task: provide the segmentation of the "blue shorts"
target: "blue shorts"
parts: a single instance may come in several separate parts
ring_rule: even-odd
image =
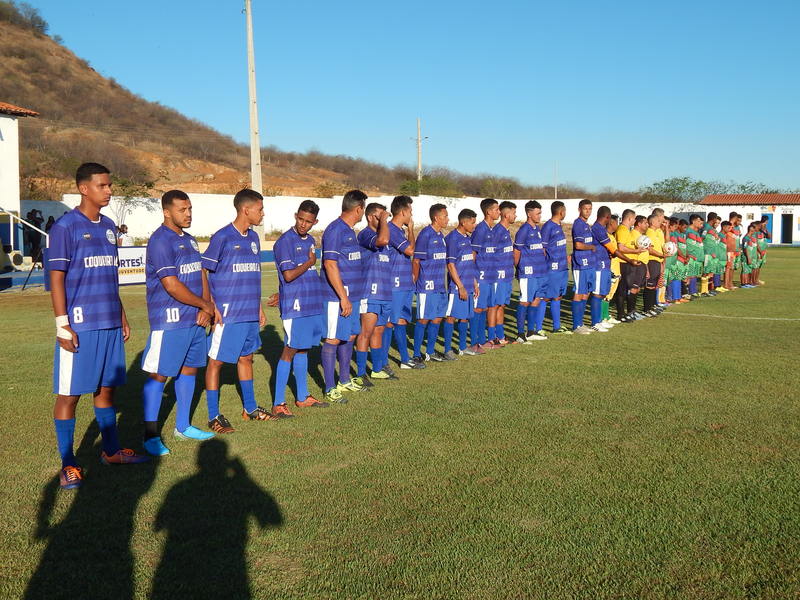
[[[326,312],[323,318],[323,323],[324,337],[327,339],[337,339],[341,341],[348,341],[351,337],[361,332],[359,306],[360,308],[360,299],[351,299],[353,309],[348,317],[341,316],[341,309],[339,301],[328,301],[325,308]]]
[[[446,314],[448,299],[447,294],[443,292],[417,292],[417,320],[430,320],[444,317]]]
[[[479,294],[475,308],[480,309],[485,309],[497,305],[494,298],[495,282],[489,282],[479,281]]]
[[[126,381],[126,362],[121,328],[113,328],[78,332],[78,352],[72,353],[60,348],[56,340],[54,355],[53,393],[68,396],[73,396],[96,392],[99,387],[113,387],[124,385]]]
[[[509,304],[511,298],[512,286],[511,281],[503,280],[498,280],[494,285],[494,298],[493,296],[494,306],[500,306]]]
[[[584,295],[592,293],[595,285],[595,275],[596,271],[592,269],[587,269],[583,270],[577,269],[573,269],[574,292],[575,294]]]
[[[413,300],[413,290],[405,290],[403,291],[393,291],[392,294],[390,322],[394,324],[398,323],[401,319],[411,323],[412,313],[411,309]]]
[[[252,354],[261,347],[261,342],[259,332],[259,322],[249,321],[216,325],[212,331],[208,357],[226,363],[236,363],[240,357]]]
[[[595,271],[593,294],[605,297],[610,293],[612,278],[611,270],[607,269]]]
[[[555,299],[561,297],[566,293],[568,281],[568,276],[569,274],[567,270],[561,271],[550,271],[547,276],[548,280],[547,285],[547,299]]]
[[[196,325],[190,327],[168,330],[153,330],[150,334],[142,358],[141,366],[144,371],[168,377],[176,377],[180,372],[181,367],[204,367],[207,361],[208,345],[208,337],[204,328]]]
[[[466,300],[460,300],[458,292],[453,292],[448,295],[447,317],[452,317],[459,320],[468,320],[474,316],[474,308],[475,302],[473,293],[469,293]]]
[[[385,301],[366,299],[367,298],[361,300],[359,313],[362,314],[371,313],[377,315],[376,327],[382,327],[386,325],[389,320],[391,309],[391,301]]]
[[[323,316],[321,314],[282,320],[285,335],[284,340],[284,344],[289,347],[298,350],[305,350],[318,345],[323,333]]]
[[[547,290],[548,276],[533,276],[519,279],[520,296],[518,301],[525,303],[531,302],[537,298],[547,298]]]

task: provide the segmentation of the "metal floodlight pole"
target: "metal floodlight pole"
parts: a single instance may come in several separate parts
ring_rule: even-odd
[[[422,149],[421,126],[421,122],[420,118],[417,118],[417,181],[421,183],[422,177]]]
[[[258,121],[258,116],[256,92],[256,84],[252,21],[251,0],[245,0],[246,25],[247,37],[248,80],[249,102],[250,134],[251,164],[251,188],[260,193],[262,192],[261,151]]]

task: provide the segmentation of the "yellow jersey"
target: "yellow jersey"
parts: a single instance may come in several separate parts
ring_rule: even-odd
[[[628,227],[620,225],[615,233],[617,243],[620,245],[624,245],[630,248],[636,248],[636,240],[640,235],[638,231],[631,231]],[[643,263],[649,262],[649,254],[646,250],[634,253],[628,252],[622,252],[631,259],[638,260]]]
[[[651,239],[651,247],[658,252],[663,254],[664,250],[665,239],[663,230],[660,229],[656,230],[648,227],[645,235]],[[650,260],[658,262],[663,262],[663,258],[649,254]]]

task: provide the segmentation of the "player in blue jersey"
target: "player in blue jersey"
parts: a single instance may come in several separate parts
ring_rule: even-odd
[[[293,416],[286,403],[285,394],[290,374],[293,370],[296,386],[296,406],[304,408],[324,408],[330,405],[314,398],[308,391],[308,350],[319,343],[322,336],[323,318],[323,302],[322,285],[316,267],[315,240],[308,232],[318,223],[319,206],[313,200],[303,200],[295,214],[295,225],[280,236],[274,245],[273,250],[279,281],[279,309],[285,334],[283,349],[275,371],[275,387],[272,414],[281,417]]]
[[[367,224],[358,234],[357,239],[363,250],[362,257],[364,272],[364,296],[361,301],[359,310],[360,314],[361,330],[356,339],[356,375],[365,387],[370,387],[374,385],[366,373],[367,353],[371,354],[372,366],[371,377],[375,379],[398,379],[383,358],[383,335],[390,316],[392,296],[391,259],[388,249],[390,231],[388,225],[389,214],[385,206],[378,203],[371,203],[366,206],[365,213]]]
[[[414,333],[414,359],[417,363],[426,360],[433,360],[439,362],[452,359],[435,350],[440,321],[446,315],[447,303],[446,270],[447,248],[442,230],[448,223],[447,207],[442,204],[433,204],[429,210],[431,224],[422,229],[417,237],[412,265],[412,273],[416,283],[417,299],[417,320]],[[424,358],[421,352],[423,340],[427,333],[426,352]]]
[[[595,274],[590,301],[590,312],[591,328],[598,331],[610,329],[614,326],[613,322],[605,320],[603,314],[604,302],[611,290],[612,282],[611,261],[616,252],[616,243],[612,241],[609,235],[609,224],[611,220],[611,209],[607,206],[601,206],[597,212],[596,220],[592,227],[592,232],[594,243]]]
[[[50,229],[47,255],[52,303],[56,322],[56,341],[54,355],[53,391],[56,396],[53,414],[58,450],[61,457],[60,483],[61,489],[74,489],[82,484],[82,471],[76,462],[73,450],[76,406],[81,395],[91,393],[94,397],[94,412],[102,437],[101,462],[106,465],[144,462],[149,458],[120,447],[113,399],[115,387],[125,384],[126,364],[123,344],[130,337],[130,329],[119,297],[118,260],[114,222],[99,211],[110,203],[112,186],[109,169],[96,163],[84,163],[76,171],[76,184],[81,196],[80,205],[60,218]]]
[[[452,348],[452,340],[456,323],[458,323],[459,339],[459,355],[469,355],[484,354],[485,350],[474,344],[467,346],[467,329],[469,321],[473,318],[475,301],[479,294],[478,279],[470,237],[476,226],[476,213],[469,209],[463,209],[458,216],[458,226],[445,237],[447,252],[447,270],[449,278],[449,292],[446,319],[444,326],[444,339],[445,357],[452,360],[457,357]]]
[[[525,204],[526,220],[516,233],[514,244],[514,258],[517,269],[517,277],[519,281],[520,294],[516,317],[518,337],[516,342],[523,343],[533,340],[539,341],[548,339],[542,328],[546,305],[548,274],[548,263],[542,240],[540,224],[541,218],[541,205],[536,201],[530,201]],[[525,324],[527,319],[527,329]]]
[[[411,262],[415,245],[415,236],[411,205],[413,201],[408,195],[394,197],[391,206],[392,218],[388,225],[390,230],[388,249],[391,261],[392,301],[390,319],[387,330],[391,331],[399,352],[401,369],[418,369],[425,368],[424,362],[411,361],[408,352],[408,343],[407,324],[411,319],[414,285]],[[384,343],[387,365],[389,345],[384,331]]]
[[[478,273],[480,290],[471,327],[472,343],[480,345],[485,349],[493,349],[497,347],[491,340],[495,337],[496,317],[496,311],[492,310],[496,305],[494,293],[497,271],[497,261],[496,257],[497,247],[495,239],[498,232],[494,226],[500,215],[499,205],[495,199],[488,198],[481,201],[480,208],[484,218],[476,227],[472,235],[472,244]],[[488,326],[489,333],[488,338],[486,331]]]
[[[211,301],[206,274],[202,269],[201,258],[196,240],[183,229],[192,226],[192,204],[187,194],[179,190],[170,190],[162,196],[161,202],[164,221],[148,240],[145,271],[146,275],[146,298],[151,331],[142,358],[142,369],[150,375],[143,386],[144,448],[151,456],[169,455],[169,449],[165,446],[159,433],[158,420],[162,397],[168,376],[173,377],[176,400],[176,422],[173,436],[178,439],[204,440],[213,437],[214,433],[202,431],[190,425],[190,411],[198,368],[205,366],[208,351],[206,329],[211,323],[214,316],[214,305]]]
[[[263,196],[254,190],[244,189],[235,194],[233,203],[237,213],[234,221],[217,231],[212,237],[202,257],[202,264],[207,273],[212,299],[216,306],[214,327],[212,332],[205,380],[210,429],[217,433],[233,433],[233,427],[219,410],[220,374],[223,363],[236,364],[243,404],[242,419],[261,421],[279,418],[256,403],[253,379],[253,353],[261,347],[260,329],[267,322],[261,303],[261,264],[259,235],[251,228],[263,221]]]
[[[560,201],[554,201],[551,205],[551,218],[542,227],[542,241],[548,261],[548,279],[547,298],[549,302],[554,334],[572,334],[571,330],[561,326],[560,316],[561,306],[561,300],[566,291],[568,282],[568,270],[567,243],[562,224],[566,211],[564,203]]]
[[[579,217],[573,222],[572,229],[573,251],[572,263],[574,287],[572,307],[573,332],[579,334],[591,334],[594,330],[584,325],[583,322],[586,305],[595,283],[595,254],[596,246],[592,229],[589,221],[592,211],[592,201],[587,199],[582,199],[579,203]]]
[[[493,344],[502,346],[509,343],[504,331],[505,307],[510,302],[515,270],[513,240],[509,228],[516,222],[516,205],[509,201],[503,201],[499,206],[501,216],[499,226],[495,228],[496,258],[497,262],[496,279],[494,288],[495,316],[495,334],[493,338]]]
[[[321,351],[321,360],[326,391],[325,400],[343,403],[347,401],[343,394],[348,391],[359,392],[368,390],[359,379],[351,378],[350,371],[354,342],[360,330],[360,301],[364,297],[362,251],[353,227],[360,222],[364,214],[367,195],[359,190],[352,190],[343,195],[341,216],[326,227],[322,238],[323,268],[321,272],[324,303],[324,340]],[[336,367],[338,357],[339,383],[336,383]]]

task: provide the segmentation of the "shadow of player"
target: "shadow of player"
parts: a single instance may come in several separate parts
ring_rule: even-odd
[[[227,444],[219,439],[212,439],[200,444],[197,457],[198,472],[176,484],[168,493],[155,518],[154,530],[166,531],[167,537],[162,557],[154,577],[150,599],[203,598],[246,599],[252,597],[248,574],[246,555],[249,519],[254,516],[261,528],[282,525],[282,517],[278,506],[272,497],[251,480],[243,464],[236,458],[229,458]]]
[[[32,600],[65,598],[70,599],[83,598],[125,600],[134,598],[133,557],[130,546],[139,501],[150,489],[156,476],[160,461],[154,460],[145,464],[120,466],[102,466],[99,461],[100,435],[97,423],[93,419],[77,447],[76,458],[84,470],[84,484],[74,492],[60,492],[57,475],[47,483],[41,495],[34,538],[49,540],[36,571],[28,582],[25,597]],[[141,391],[146,375],[140,370],[141,352],[127,373],[127,384],[116,390],[115,404],[118,414],[118,428],[121,445],[136,448],[141,445],[142,427]],[[51,523],[52,514],[61,494],[75,494],[68,512],[59,523]],[[91,402],[91,398],[84,397],[81,402]]]

